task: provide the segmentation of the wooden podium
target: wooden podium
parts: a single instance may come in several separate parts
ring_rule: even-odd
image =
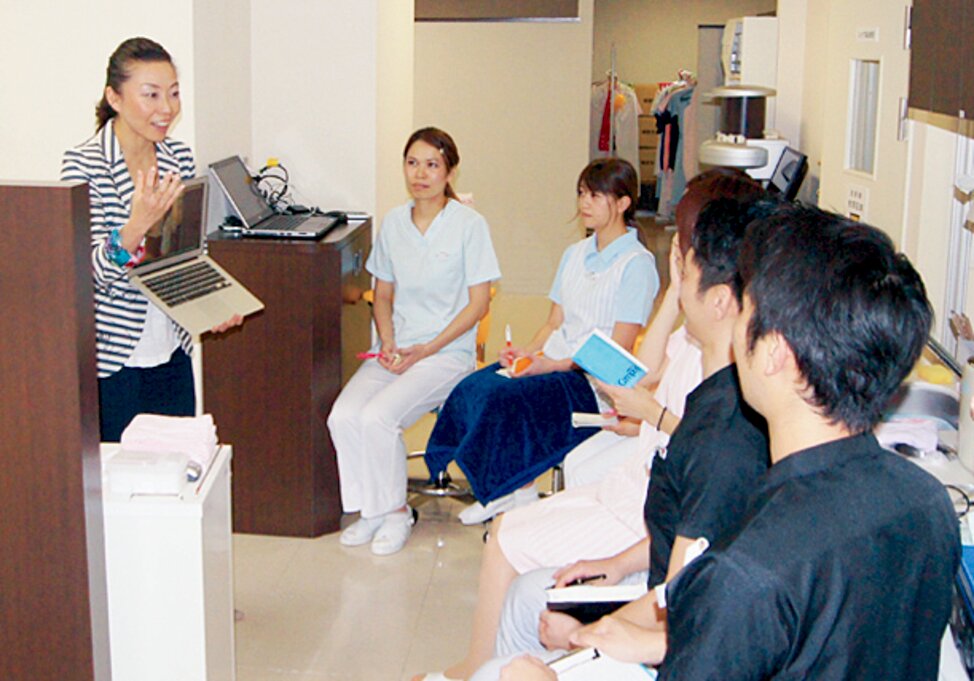
[[[221,441],[233,444],[233,527],[236,532],[312,537],[339,529],[341,509],[337,466],[326,420],[336,396],[360,363],[354,355],[369,348],[371,340],[371,312],[359,296],[372,285],[364,266],[371,247],[371,221],[340,226],[320,241],[242,239],[217,232],[209,235],[209,255],[262,300],[267,308],[247,319],[241,327],[219,335],[203,336],[203,407],[214,416]]]
[[[0,431],[2,435],[0,481],[3,509],[0,513],[0,666],[0,679],[106,679],[110,676],[103,523],[98,435],[98,396],[88,194],[85,183],[0,183],[0,295],[5,309],[0,321]]]

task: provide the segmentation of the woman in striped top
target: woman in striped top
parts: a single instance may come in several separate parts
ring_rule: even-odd
[[[101,428],[101,441],[118,441],[122,431],[136,414],[144,412],[190,416],[196,411],[191,361],[191,337],[128,282],[127,271],[143,257],[145,234],[163,218],[183,189],[182,181],[195,176],[195,163],[189,147],[166,136],[180,111],[179,85],[171,57],[161,45],[143,37],[125,40],[110,57],[104,94],[96,109],[97,128],[94,137],[63,155],[61,180],[88,182],[89,190]],[[236,316],[213,330],[219,332],[243,321]]]

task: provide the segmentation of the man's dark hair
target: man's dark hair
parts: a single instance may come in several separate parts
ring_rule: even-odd
[[[755,308],[747,330],[748,351],[752,351],[757,341],[770,332],[780,333],[791,348],[810,392],[805,399],[835,423],[842,423],[854,433],[867,431],[878,421],[889,400],[917,361],[931,328],[932,313],[921,278],[905,256],[897,253],[891,239],[879,229],[810,207],[803,207],[750,224],[739,263],[745,293]]]
[[[715,285],[725,284],[730,287],[737,300],[741,302],[742,288],[737,263],[747,226],[752,221],[766,217],[780,210],[787,210],[787,205],[764,193],[740,199],[722,198],[713,200],[706,204],[700,212],[691,239],[694,263],[701,269],[701,277],[698,289],[699,296]]]

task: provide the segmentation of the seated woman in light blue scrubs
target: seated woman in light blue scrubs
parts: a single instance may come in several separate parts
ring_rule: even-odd
[[[569,247],[563,255],[549,296],[552,302],[548,319],[525,347],[503,350],[499,366],[508,367],[518,358],[531,358],[530,364],[510,379],[497,374],[498,365],[489,366],[465,379],[454,390],[441,411],[427,447],[426,463],[434,476],[455,460],[467,477],[479,502],[461,512],[461,520],[470,525],[489,519],[492,515],[537,498],[533,487],[522,488],[547,469],[561,461],[568,452],[598,429],[571,427],[571,412],[595,412],[599,410],[595,392],[585,375],[570,359],[593,329],[599,328],[629,350],[647,320],[660,285],[653,256],[638,241],[636,228],[632,225],[639,185],[633,167],[622,159],[608,158],[594,161],[581,172],[577,185],[579,214],[583,224],[595,234]]]
[[[412,201],[387,213],[365,268],[375,277],[373,314],[379,342],[337,398],[327,421],[337,455],[343,508],[346,513],[360,512],[360,518],[341,533],[340,542],[348,547],[370,543],[373,554],[386,555],[399,551],[409,538],[416,517],[406,504],[406,452],[401,433],[422,415],[441,404],[456,384],[475,368],[476,325],[488,310],[490,283],[501,276],[485,218],[471,208],[459,202],[451,186],[460,157],[450,135],[435,128],[424,128],[412,134],[404,148],[404,174]]]

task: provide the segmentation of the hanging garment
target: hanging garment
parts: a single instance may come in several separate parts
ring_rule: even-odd
[[[676,83],[666,89],[656,101],[657,105],[653,112],[657,120],[657,128],[660,135],[657,162],[658,171],[656,193],[659,203],[657,215],[666,218],[672,218],[677,203],[685,190],[687,178],[696,174],[698,166],[695,159],[696,149],[695,120],[698,98],[694,96],[696,87],[683,83]],[[688,155],[692,155],[690,164],[685,163]]]
[[[624,159],[632,164],[639,176],[639,135],[638,118],[641,112],[635,91],[630,86],[617,81],[616,93],[623,95],[624,101],[620,107],[610,100],[609,80],[593,84],[590,106],[590,160],[612,156]],[[615,134],[615,150],[610,149],[610,121]]]

